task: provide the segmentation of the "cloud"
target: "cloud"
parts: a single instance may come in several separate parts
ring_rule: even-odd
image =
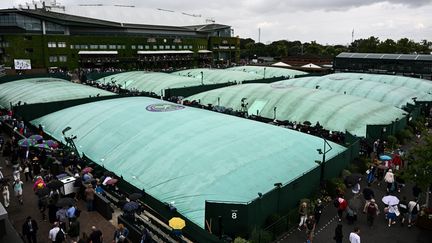
[[[215,17],[216,22],[233,26],[235,34],[243,38],[251,38],[258,39],[258,28],[261,28],[261,40],[265,42],[283,39],[307,41],[315,40],[320,43],[345,44],[350,43],[352,29],[355,28],[355,38],[366,38],[372,35],[381,39],[392,38],[397,39],[403,37],[417,40],[426,39],[432,39],[431,23],[432,19],[432,0],[291,0],[215,0],[211,1],[193,0],[184,0],[178,1],[164,0],[56,0],[66,6],[68,13],[123,22],[146,24],[169,25],[175,25],[179,26],[205,23],[205,18]],[[10,1],[0,0],[0,7],[10,7],[14,4],[23,3],[29,0]],[[106,5],[102,7],[78,6],[82,4],[97,4],[97,3]],[[134,5],[136,8],[116,7],[113,5]],[[182,14],[183,13],[201,15],[200,18]],[[176,12],[160,11],[156,8],[171,10]]]

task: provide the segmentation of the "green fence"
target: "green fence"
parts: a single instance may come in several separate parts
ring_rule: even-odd
[[[21,117],[26,121],[29,121],[57,111],[74,106],[92,102],[116,98],[127,97],[127,96],[111,95],[113,96],[92,97],[72,100],[60,101],[45,103],[30,104],[18,106],[13,106],[14,113]]]
[[[206,201],[205,218],[207,222],[212,222],[211,226],[207,225],[206,228],[210,228],[214,234],[218,234],[222,232],[233,237],[241,236],[242,237],[248,237],[254,228],[261,228],[269,223],[268,219],[272,215],[288,215],[283,217],[284,221],[278,227],[272,226],[274,231],[281,231],[286,230],[287,224],[292,221],[290,216],[294,209],[298,208],[298,202],[303,198],[310,198],[314,196],[320,186],[320,181],[321,167],[317,167],[302,175],[296,179],[286,184],[277,184],[282,182],[274,181],[274,189],[268,192],[257,192],[257,198],[250,202],[230,202]],[[358,156],[360,148],[359,140],[353,140],[347,150],[341,153],[325,163],[324,164],[324,172],[323,179],[326,180],[339,176],[342,170],[348,167],[351,161]]]
[[[278,81],[289,79],[290,78],[284,77],[275,77],[271,78],[262,79],[252,80],[247,80],[242,82],[243,84],[252,83],[272,83]]]
[[[393,136],[404,129],[405,129],[408,123],[408,117],[404,117],[404,118],[395,121],[390,124],[386,125],[367,125],[367,127],[366,138],[368,142],[372,142],[378,139],[385,139],[389,136],[391,135]]]
[[[122,72],[91,72],[86,74],[85,73],[86,79],[87,80],[98,80],[98,79],[106,77],[112,75],[117,74]]]
[[[214,84],[204,85],[189,87],[180,88],[166,89],[164,90],[165,96],[165,98],[167,98],[175,96],[180,97],[178,96],[186,97],[203,92],[211,90],[229,86],[236,84],[234,83],[222,83],[220,84]]]

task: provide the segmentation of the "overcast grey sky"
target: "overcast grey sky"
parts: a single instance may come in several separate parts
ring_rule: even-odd
[[[216,22],[232,26],[235,34],[243,38],[252,38],[258,41],[258,28],[261,28],[261,42],[265,43],[281,39],[292,40],[300,40],[305,42],[316,41],[322,44],[347,44],[351,42],[352,29],[356,38],[366,38],[373,35],[383,40],[387,38],[397,39],[405,37],[418,41],[425,39],[432,40],[432,0],[279,0],[214,0],[210,1],[194,0],[57,0],[57,2],[65,5],[67,13],[122,22],[149,24],[181,25],[200,24],[205,23],[205,19],[214,18]],[[27,2],[19,0],[0,0],[0,8],[9,8]],[[105,4],[101,7],[89,6],[80,6],[80,4]],[[116,7],[113,5],[133,5],[135,8],[123,7]],[[192,17],[181,13],[193,15],[200,15],[203,17]],[[158,8],[171,11],[157,10]]]

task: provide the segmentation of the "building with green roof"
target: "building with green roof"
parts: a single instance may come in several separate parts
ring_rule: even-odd
[[[71,100],[99,96],[111,96],[116,94],[114,93],[88,86],[74,83],[62,79],[52,78],[33,78],[3,83],[0,84],[0,107],[9,108],[11,104],[14,105],[20,104],[22,105],[26,104],[45,103],[57,101]]]
[[[114,84],[121,85],[122,88],[129,90],[135,90],[149,92],[154,93],[159,95],[163,95],[164,90],[168,89],[190,87],[202,85],[201,80],[196,78],[182,76],[164,73],[156,72],[132,71],[112,75],[96,80],[96,82],[104,84]]]
[[[23,72],[28,74],[49,69],[64,69],[73,70],[77,68],[104,68],[145,69],[180,68],[209,65],[215,63],[222,64],[237,63],[240,55],[240,39],[233,36],[231,26],[216,23],[188,26],[171,26],[123,23],[73,15],[62,12],[51,11],[44,6],[43,8],[31,9],[0,9],[0,59],[10,73],[14,71]]]
[[[281,81],[273,84],[282,84],[290,86],[302,87],[323,90],[327,90],[343,94],[356,96],[373,100],[400,108],[404,107],[408,104],[415,104],[414,98],[418,101],[432,101],[432,95],[409,88],[388,84],[356,79],[335,79],[330,75],[318,77],[316,76],[292,79]]]
[[[264,79],[262,75],[243,72],[241,71],[233,71],[225,69],[215,69],[199,68],[197,69],[190,69],[174,72],[171,74],[178,75],[188,77],[196,78],[202,80],[207,83],[217,84],[224,83],[241,83],[244,81],[259,80]]]
[[[231,108],[241,111],[243,108],[250,115],[257,115],[271,119],[286,120],[301,123],[308,121],[314,124],[318,122],[326,129],[332,131],[348,132],[361,137],[366,137],[367,125],[385,125],[404,118],[407,113],[401,109],[375,101],[354,96],[341,94],[325,90],[321,90],[299,87],[295,87],[288,84],[280,83],[273,84],[248,84],[232,86],[201,93],[185,98],[189,100],[199,100],[203,104],[209,104],[218,105]],[[246,103],[246,107],[242,107],[242,103]]]
[[[285,68],[272,67],[264,66],[239,66],[235,67],[229,68],[226,70],[241,71],[249,73],[261,75],[263,79],[270,78],[282,77],[287,78],[293,78],[300,75],[305,75],[309,73],[301,71]]]
[[[111,171],[140,190],[144,189],[146,193],[160,202],[172,204],[187,221],[185,232],[192,232],[199,242],[211,242],[200,238],[198,231],[203,232],[203,228],[217,232],[214,228],[208,229],[205,222],[213,221],[213,227],[217,227],[217,215],[224,215],[221,222],[225,227],[226,233],[234,236],[242,232],[250,232],[254,226],[263,224],[267,216],[283,208],[287,209],[295,206],[299,199],[309,195],[319,183],[319,170],[317,162],[322,156],[316,150],[323,147],[323,139],[302,133],[266,124],[144,97],[130,97],[113,99],[75,106],[52,113],[31,121],[35,125],[42,124],[46,133],[59,140],[64,142],[62,130],[70,126],[70,132],[77,136],[75,140],[79,153],[83,153],[93,161]],[[326,166],[338,168],[326,170],[324,177],[328,178],[337,173],[350,161],[346,148],[331,142],[332,149],[327,155]],[[288,186],[300,180],[302,184],[302,188]],[[274,183],[280,183],[281,191],[274,191]],[[258,204],[263,206],[264,210],[255,210]],[[236,210],[236,218],[231,218],[232,210]]]

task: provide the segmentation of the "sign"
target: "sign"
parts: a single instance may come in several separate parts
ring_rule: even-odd
[[[31,60],[29,59],[14,59],[14,66],[16,70],[27,70],[31,69]]]

